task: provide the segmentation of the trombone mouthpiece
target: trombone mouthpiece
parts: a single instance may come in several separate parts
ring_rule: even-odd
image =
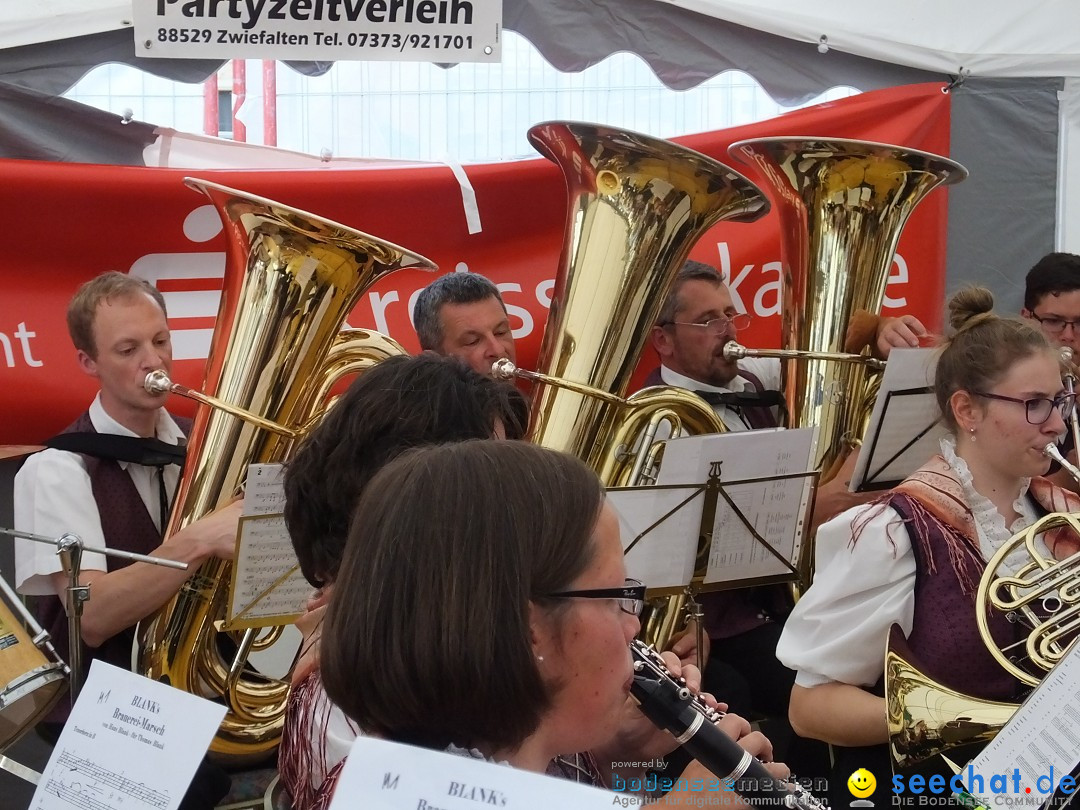
[[[746,347],[732,340],[726,343],[723,347],[722,352],[725,359],[730,361],[743,359],[747,357],[748,351]]]
[[[144,389],[149,393],[156,394],[167,393],[171,392],[172,382],[165,371],[159,369],[151,372],[146,375],[144,382]]]
[[[492,364],[491,373],[493,378],[499,380],[512,380],[516,376],[517,368],[515,364],[507,358],[503,358],[496,361]]]

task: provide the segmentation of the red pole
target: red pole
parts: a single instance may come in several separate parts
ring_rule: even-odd
[[[237,118],[237,114],[246,99],[246,60],[239,59],[232,62],[233,72],[233,104],[232,108],[233,130],[233,140],[237,142],[247,142],[246,127],[242,121]]]
[[[263,101],[264,145],[277,146],[277,113],[276,62],[272,60],[262,60]]]
[[[203,82],[204,109],[204,134],[215,136],[219,135],[219,85],[216,71]]]

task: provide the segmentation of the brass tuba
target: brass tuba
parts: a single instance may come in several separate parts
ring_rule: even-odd
[[[186,184],[210,197],[224,223],[228,246],[224,287],[202,388],[209,397],[229,403],[228,408],[199,408],[189,440],[188,455],[167,532],[171,534],[228,502],[240,490],[249,464],[286,460],[298,438],[320,415],[329,386],[341,375],[401,351],[395,342],[369,332],[338,334],[345,318],[366,288],[388,273],[401,268],[436,269],[433,263],[400,247],[302,211],[209,182],[187,179]],[[236,763],[256,760],[273,751],[280,737],[288,684],[251,672],[240,659],[227,663],[218,648],[215,623],[224,617],[231,563],[210,559],[168,603],[139,626],[140,670],[146,675],[188,692],[224,697],[229,710],[209,750]],[[268,641],[254,642],[254,631],[247,631],[238,644],[241,652]]]
[[[720,220],[751,222],[763,216],[770,206],[756,186],[739,173],[703,155],[670,142],[630,132],[584,123],[551,122],[533,126],[528,135],[534,146],[563,170],[568,195],[567,229],[536,373],[505,369],[535,382],[528,439],[540,445],[572,454],[587,462],[609,487],[646,482],[659,456],[651,437],[663,421],[673,434],[719,432],[726,429],[711,407],[692,392],[662,386],[647,388],[627,397],[626,391],[668,290],[696,240]],[[675,628],[678,610],[664,610],[654,615],[643,636],[662,648]]]
[[[819,426],[816,466],[825,482],[835,475],[849,451],[860,442],[873,403],[867,369],[871,362],[836,362],[853,357],[842,353],[848,322],[856,310],[879,313],[900,233],[913,209],[935,187],[964,180],[968,173],[960,164],[936,155],[885,144],[838,139],[779,137],[737,141],[729,150],[732,156],[760,170],[780,215],[782,270],[782,350],[743,350],[741,356],[801,357],[783,367],[784,394],[789,410],[789,427]]]

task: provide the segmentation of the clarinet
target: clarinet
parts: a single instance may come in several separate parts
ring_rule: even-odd
[[[714,725],[724,715],[708,706],[700,695],[693,695],[683,679],[675,680],[658,653],[650,646],[635,639],[631,644],[634,672],[630,693],[645,716],[657,726],[670,732],[684,749],[752,805],[763,810],[779,806],[791,810],[827,810],[822,803],[798,783],[780,779],[771,775],[762,763]]]

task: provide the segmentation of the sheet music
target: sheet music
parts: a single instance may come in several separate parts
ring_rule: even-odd
[[[362,735],[352,745],[330,805],[330,810],[424,810],[476,810],[480,807],[511,808],[573,808],[577,810],[608,810],[622,799],[638,804],[637,795],[609,791],[470,757],[395,743]]]
[[[256,627],[289,622],[302,614],[312,589],[302,574],[282,515],[285,499],[282,482],[283,466],[279,464],[251,464],[249,468],[244,500],[244,516],[240,521],[236,556],[232,570],[232,578],[226,624],[228,629]]]
[[[698,436],[668,441],[657,484],[699,484],[707,480],[712,462],[721,461],[721,481],[728,496],[754,529],[790,562],[795,563],[802,549],[802,533],[813,489],[813,478],[803,475],[809,470],[816,440],[815,427],[787,430],[762,430]],[[732,582],[756,577],[792,575],[790,570],[756,539],[721,494],[717,503],[706,583]],[[693,553],[697,532],[696,528],[691,543]]]
[[[30,805],[30,810],[114,810],[119,807],[128,810],[170,810],[177,808],[225,713],[225,707],[94,659],[83,688],[41,778]]]
[[[701,492],[694,496],[693,488],[679,488],[641,487],[625,489],[613,488],[608,490],[607,499],[619,516],[621,538],[624,549],[659,519],[691,497],[692,499],[647,533],[623,558],[629,576],[646,583],[651,587],[681,587],[690,582],[694,572],[696,540],[700,527],[703,499]]]
[[[939,451],[939,440],[947,432],[943,424],[933,425],[941,413],[932,389],[937,353],[931,348],[897,348],[891,350],[871,417],[863,446],[856,461],[850,485],[851,491],[888,487],[903,480]]]
[[[996,793],[1042,796],[1049,800],[1053,788],[1080,763],[1080,645],[1074,645],[1033,691],[996,736],[970,764],[972,772],[983,776],[983,790],[973,794],[985,799]],[[998,785],[1001,789],[993,789],[990,783],[994,774],[1008,774],[1008,779]],[[965,767],[962,771],[965,784],[969,769]],[[1019,780],[1014,782],[1013,773],[1019,770]],[[992,807],[1002,802],[985,802]],[[1053,776],[1050,784],[1051,767]]]

